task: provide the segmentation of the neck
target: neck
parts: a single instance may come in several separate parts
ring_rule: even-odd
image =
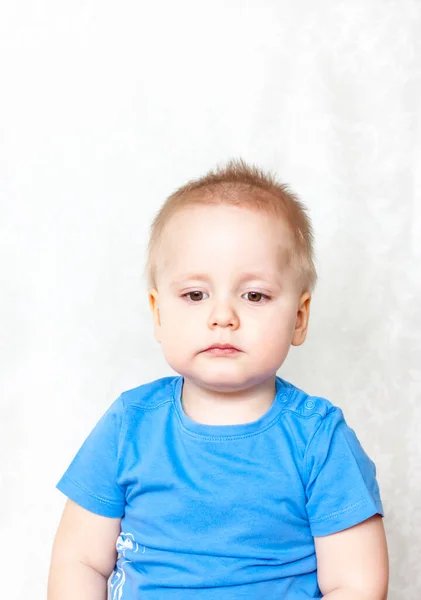
[[[262,417],[269,409],[273,402],[276,391],[275,374],[262,382],[257,383],[243,389],[236,389],[220,391],[209,387],[201,383],[185,378],[182,390],[181,399],[183,409],[186,415],[198,423],[210,425],[228,425],[243,424],[255,421]]]

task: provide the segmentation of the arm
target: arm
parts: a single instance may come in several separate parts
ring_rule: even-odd
[[[76,598],[80,600],[107,600],[107,581],[115,566],[117,555],[115,544],[120,532],[120,518],[112,518],[100,516],[85,509],[69,499],[66,503],[53,545],[48,583],[47,600],[72,600]]]
[[[376,515],[359,524],[339,532],[326,536],[314,538],[316,551],[318,578],[319,586],[325,600],[386,600],[387,596],[389,571],[387,546],[383,522],[380,515]]]

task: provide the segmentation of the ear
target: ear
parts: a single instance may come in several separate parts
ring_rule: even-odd
[[[297,312],[297,316],[295,328],[292,339],[291,344],[297,346],[303,344],[306,338],[307,334],[309,320],[311,296],[308,292],[304,292],[300,298]]]
[[[158,291],[154,288],[149,290],[148,298],[153,318],[154,326],[154,335],[157,342],[161,343],[160,333],[161,325],[159,307],[159,295]]]

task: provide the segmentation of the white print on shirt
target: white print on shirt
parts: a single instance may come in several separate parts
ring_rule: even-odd
[[[122,600],[123,588],[126,579],[126,575],[123,567],[126,563],[133,562],[129,560],[124,560],[120,565],[115,567],[110,584],[111,600]],[[139,547],[137,542],[135,542],[133,534],[121,532],[116,543],[116,549],[118,553],[118,557],[119,559],[122,555],[125,559],[127,550],[132,550],[134,553],[138,552]],[[142,553],[145,553],[145,547],[143,547]]]

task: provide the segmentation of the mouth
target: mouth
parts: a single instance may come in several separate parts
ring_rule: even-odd
[[[237,348],[229,344],[215,344],[205,349],[203,352],[208,352],[206,353],[225,355],[238,353],[241,351]]]

